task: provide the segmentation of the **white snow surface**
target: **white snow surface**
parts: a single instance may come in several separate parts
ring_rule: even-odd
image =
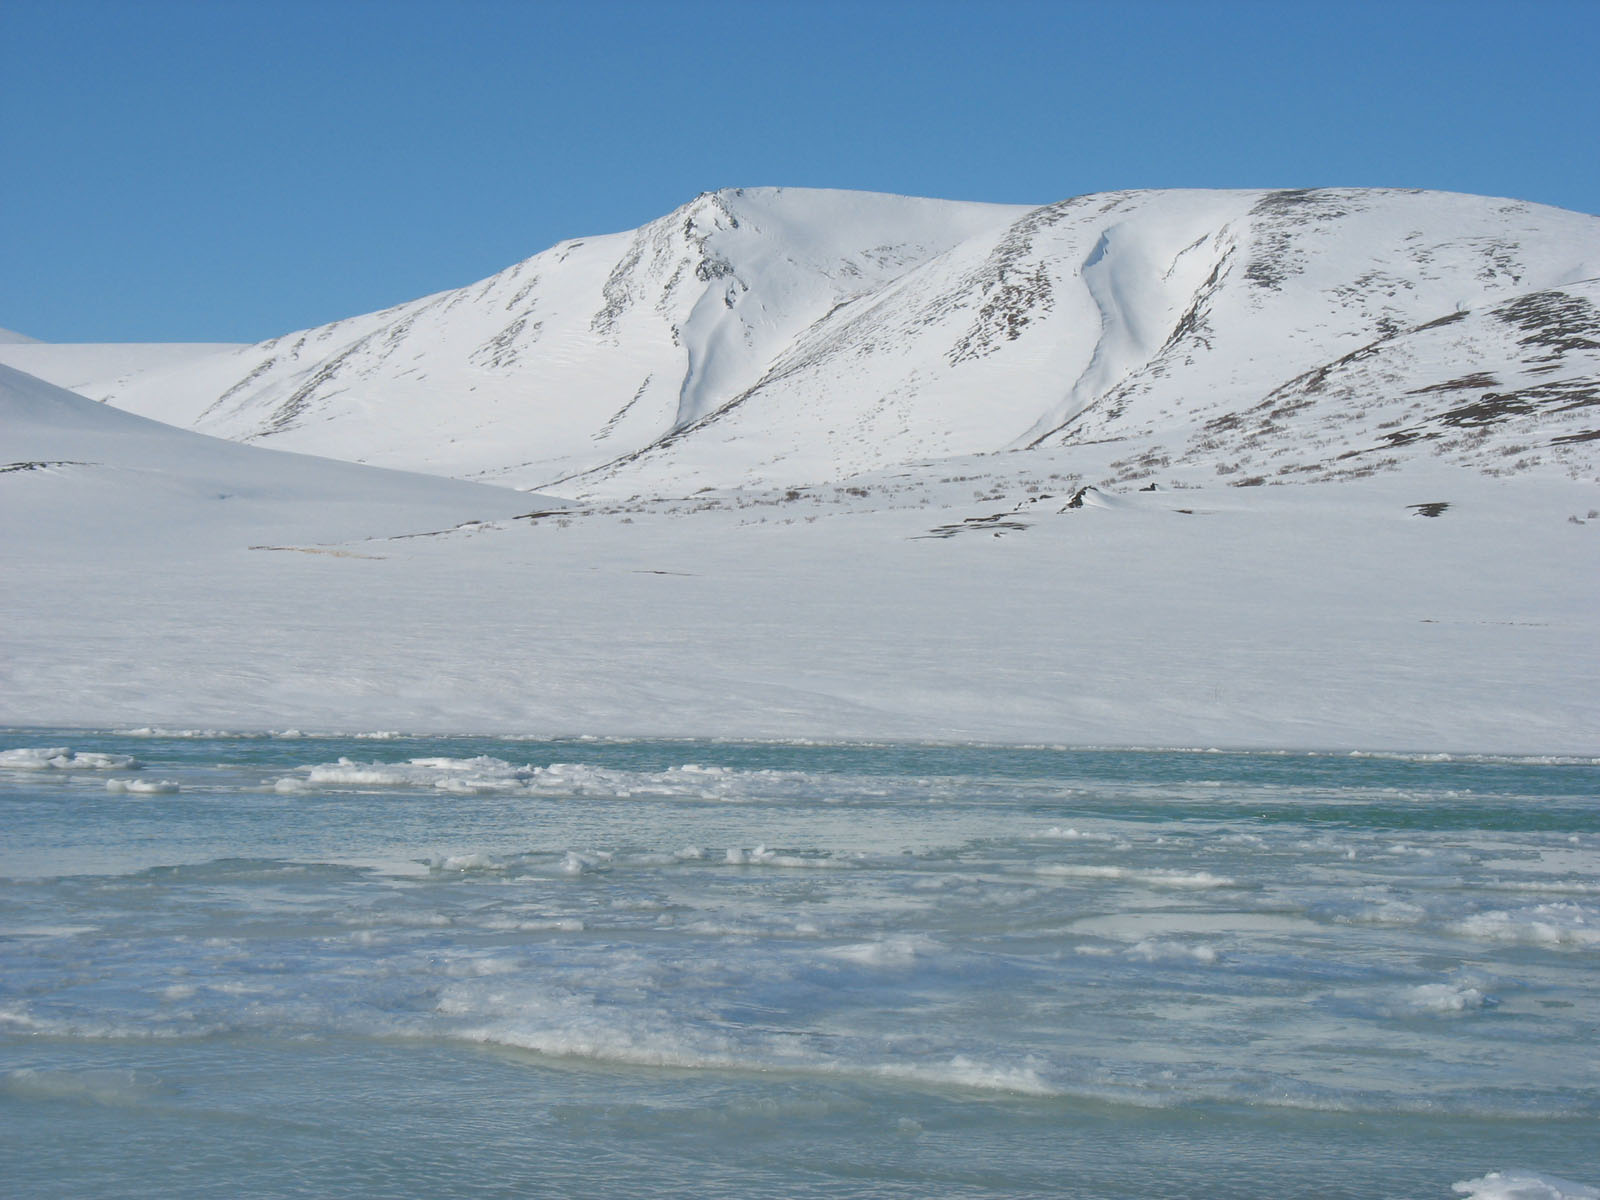
[[[89,562],[107,555],[107,566],[120,552],[153,553],[168,544],[189,553],[209,552],[253,536],[336,539],[432,530],[441,520],[449,525],[507,516],[559,500],[440,478],[415,475],[248,446],[168,426],[91,400],[0,364],[0,482],[6,489],[0,516],[14,568],[7,573],[16,583],[27,580],[33,540],[45,541]]]
[[[253,347],[5,347],[83,394],[0,367],[0,724],[875,739],[1600,754],[1600,647],[1592,598],[1600,560],[1594,407],[1600,394],[1600,220],[1508,200],[1386,191],[1113,193],[1031,209],[804,190],[756,189],[708,194],[637,232],[565,243],[475,286]],[[293,448],[431,473],[405,474],[259,448]],[[561,501],[439,475],[548,487]],[[95,399],[253,445],[154,424]]]

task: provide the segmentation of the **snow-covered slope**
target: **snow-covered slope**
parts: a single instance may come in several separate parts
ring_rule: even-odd
[[[171,423],[241,440],[457,476],[505,479],[526,487],[603,464],[703,418],[760,380],[775,355],[837,306],[871,294],[912,266],[983,230],[1005,225],[1023,209],[842,192],[754,189],[711,193],[634,232],[565,242],[476,285],[130,380],[79,381],[84,393]]]
[[[760,477],[818,481],[915,458],[1123,440],[1131,452],[1117,479],[1152,479],[1165,467],[1200,466],[1244,479],[1297,473],[1326,478],[1440,452],[1478,465],[1503,463],[1507,446],[1533,446],[1548,459],[1586,471],[1588,448],[1567,439],[1587,432],[1600,378],[1600,219],[1505,201],[1429,193],[1341,191],[1256,193],[1153,192],[1084,197],[1031,212],[996,235],[976,237],[902,277],[869,303],[845,307],[798,339],[755,387],[703,423],[585,481],[599,491],[666,487],[674,477],[724,482],[717,467],[733,458]]]
[[[564,243],[479,284],[307,332],[138,372],[70,381],[95,398],[222,436],[404,468],[603,496],[687,493],[703,487],[821,483],[926,458],[1122,440],[1129,449],[1110,479],[1159,479],[1164,468],[1198,467],[1243,481],[1343,477],[1438,455],[1497,472],[1532,458],[1561,472],[1588,474],[1600,359],[1600,218],[1518,202],[1442,193],[1382,190],[1128,192],[1086,196],[1034,209],[789,188],[712,192],[636,232]]]
[[[71,544],[74,554],[92,557],[112,545],[134,545],[141,554],[167,544],[196,553],[249,549],[252,540],[305,540],[312,544],[409,534],[516,515],[549,500],[497,488],[252,447],[175,428],[92,401],[8,367],[0,366],[0,528],[14,547],[9,569],[26,577],[29,556],[19,549],[35,537]]]

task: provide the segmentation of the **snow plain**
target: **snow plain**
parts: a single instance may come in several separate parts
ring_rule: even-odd
[[[1600,754],[1599,494],[1588,418],[1600,372],[1599,220],[1511,202],[1423,193],[1124,193],[1029,209],[771,189],[709,194],[636,233],[564,244],[474,287],[253,347],[104,348],[6,344],[0,360],[79,389],[99,405],[13,370],[0,375],[1,723],[770,738],[887,739]],[[431,478],[267,451],[266,445],[432,472]],[[150,426],[111,403],[251,444]],[[543,486],[544,496],[436,476]]]

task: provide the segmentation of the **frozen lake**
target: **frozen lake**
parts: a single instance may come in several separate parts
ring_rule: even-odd
[[[1452,1197],[1454,1184],[1517,1168],[1599,1184],[1600,764],[1592,759],[1520,759],[793,744],[290,737],[24,730],[0,733],[0,1157],[15,1196],[963,1196]]]

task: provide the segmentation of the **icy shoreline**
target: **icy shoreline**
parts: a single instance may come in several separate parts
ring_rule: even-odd
[[[506,732],[489,729],[432,730],[428,729],[252,728],[190,728],[80,724],[0,725],[0,739],[23,742],[105,737],[187,741],[271,741],[450,742],[494,741],[515,744],[624,746],[637,744],[771,747],[792,748],[1033,751],[1078,754],[1110,753],[1121,754],[1247,756],[1292,759],[1364,759],[1422,763],[1503,764],[1555,766],[1600,766],[1600,755],[1553,752],[1498,753],[1462,750],[1214,745],[1075,744],[1028,741],[845,737],[747,737],[743,736]],[[89,769],[69,764],[67,769]],[[1,761],[12,769],[24,769]]]

